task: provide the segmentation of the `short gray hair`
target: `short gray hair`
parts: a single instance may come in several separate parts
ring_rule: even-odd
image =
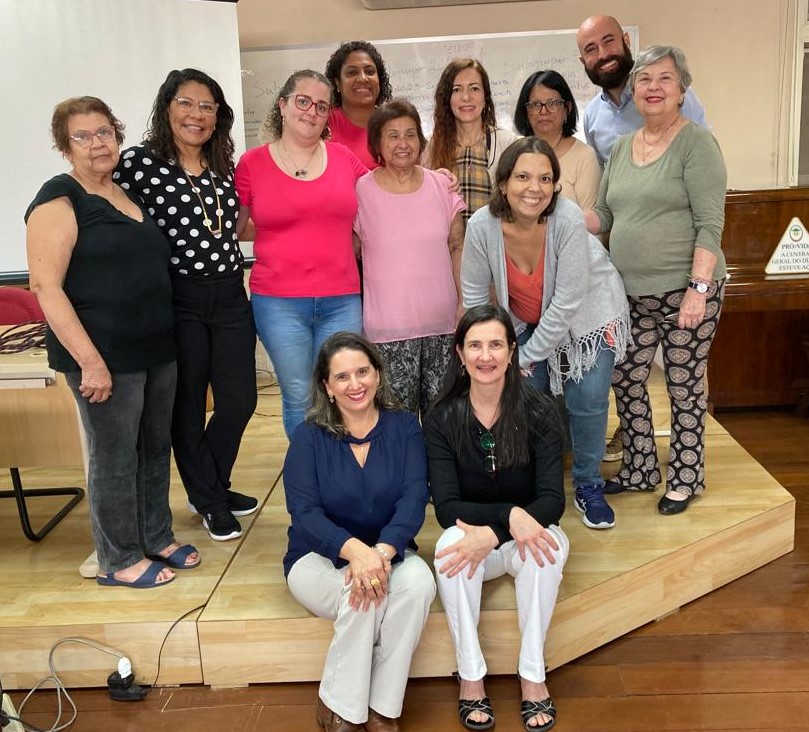
[[[692,79],[684,53],[679,47],[666,45],[654,45],[641,50],[637,55],[629,75],[629,83],[630,92],[634,94],[635,81],[638,74],[647,67],[667,58],[671,58],[677,72],[681,90],[684,94],[691,85]]]

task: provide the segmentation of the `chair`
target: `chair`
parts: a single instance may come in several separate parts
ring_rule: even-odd
[[[0,490],[0,498],[15,498],[23,532],[28,539],[35,542],[41,541],[82,499],[85,493],[83,489],[78,487],[69,487],[34,489],[23,489],[19,467],[9,467],[13,490]],[[0,325],[16,325],[32,321],[45,321],[44,315],[35,296],[29,290],[19,287],[0,287]],[[29,517],[26,497],[72,496],[69,502],[54,515],[38,532],[33,529]]]

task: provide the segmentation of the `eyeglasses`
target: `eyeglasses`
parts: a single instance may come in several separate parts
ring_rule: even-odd
[[[536,101],[527,102],[524,106],[529,114],[537,114],[541,113],[543,109],[547,109],[548,113],[553,113],[559,111],[565,107],[565,101],[560,99],[554,99],[546,102]]]
[[[116,137],[116,130],[110,126],[103,126],[98,128],[95,132],[80,130],[68,137],[81,147],[85,147],[90,145],[94,137],[98,138],[101,143],[108,143],[114,141]]]
[[[174,100],[181,111],[188,113],[192,112],[197,108],[202,115],[211,116],[216,115],[219,105],[218,103],[206,101],[197,101],[184,97],[174,97]]]
[[[302,94],[298,94],[293,97],[287,97],[288,100],[292,99],[296,107],[302,111],[308,111],[314,104],[316,113],[319,117],[328,117],[331,107],[329,103],[322,101],[315,102],[311,97]]]
[[[497,467],[497,461],[495,453],[495,447],[496,445],[494,437],[490,431],[483,432],[480,432],[480,445],[483,450],[488,451],[484,459],[484,470],[488,473],[492,474],[496,473]]]

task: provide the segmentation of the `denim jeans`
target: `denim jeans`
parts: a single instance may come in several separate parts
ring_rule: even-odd
[[[296,427],[303,422],[309,405],[313,369],[321,346],[328,337],[339,331],[362,332],[362,309],[359,295],[286,298],[253,294],[251,299],[256,327],[260,340],[266,349],[274,367],[281,391],[284,429],[290,439]]]
[[[172,362],[142,371],[112,375],[113,395],[105,402],[91,403],[80,394],[81,372],[65,373],[66,379],[73,393],[87,438],[89,461],[88,485],[89,509],[94,543],[101,569],[109,573],[127,568],[142,560],[146,554],[157,554],[174,541],[168,497],[169,493],[171,445],[170,428],[176,378],[176,363]]]
[[[586,485],[603,485],[604,481],[601,475],[600,468],[605,449],[605,437],[607,426],[610,387],[615,358],[614,352],[603,346],[591,370],[585,372],[578,383],[570,379],[563,381],[564,398],[568,419],[573,456],[572,475],[574,487]],[[550,394],[550,381],[546,360],[536,364],[530,380],[533,386],[539,390]],[[523,345],[534,331],[530,326],[518,338],[518,344]]]
[[[172,442],[175,461],[190,501],[202,514],[215,504],[225,505],[233,466],[237,457],[243,433],[255,409],[257,393],[256,388],[255,357],[256,337],[253,316],[240,274],[224,280],[202,281],[179,277],[173,281],[173,300],[177,349],[177,386],[172,421]],[[206,423],[206,396],[209,383],[213,392],[214,410]]]

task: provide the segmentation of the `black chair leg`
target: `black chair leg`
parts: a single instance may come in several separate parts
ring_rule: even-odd
[[[13,487],[12,491],[0,491],[0,498],[15,498],[23,531],[26,537],[31,541],[40,542],[84,497],[85,492],[82,488],[76,487],[47,488],[43,489],[23,489],[19,468],[9,468]],[[39,532],[35,532],[31,526],[26,503],[26,497],[41,497],[43,496],[72,496],[70,501],[41,528]]]

